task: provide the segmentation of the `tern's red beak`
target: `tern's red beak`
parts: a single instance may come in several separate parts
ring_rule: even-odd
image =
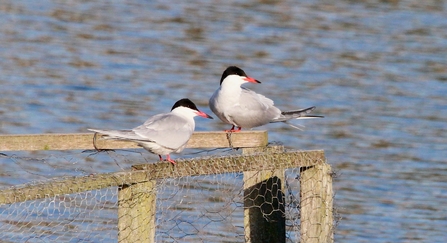
[[[197,111],[197,115],[205,118],[213,119],[214,118],[209,115],[203,112],[199,111]]]
[[[243,79],[249,82],[256,83],[261,83],[261,82],[251,77],[246,77]]]

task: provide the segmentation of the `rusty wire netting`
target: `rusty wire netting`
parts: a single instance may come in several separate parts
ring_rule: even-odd
[[[153,236],[156,242],[243,242],[254,236],[247,232],[247,227],[257,227],[257,221],[274,222],[275,227],[283,221],[284,234],[287,242],[296,242],[303,238],[319,237],[311,234],[320,234],[325,231],[320,226],[303,230],[301,220],[316,220],[312,218],[302,217],[301,202],[312,204],[307,207],[326,214],[332,213],[332,186],[322,182],[320,172],[326,173],[323,167],[316,170],[310,169],[306,175],[302,174],[304,167],[289,167],[299,159],[303,165],[316,164],[324,164],[324,156],[303,152],[294,153],[267,153],[252,155],[242,155],[227,154],[227,156],[205,157],[187,160],[180,160],[174,169],[167,163],[159,163],[140,167],[148,170],[125,170],[115,173],[92,174],[86,167],[81,169],[77,160],[64,156],[53,155],[40,159],[32,159],[28,156],[2,156],[1,160],[12,161],[17,168],[2,172],[2,182],[4,186],[0,188],[0,238],[6,242],[129,242],[137,240],[145,240]],[[64,176],[45,179],[46,173],[39,170],[29,162],[39,162],[56,170],[66,171]],[[128,157],[112,153],[95,159],[110,157],[109,166]],[[7,181],[9,176],[20,176],[19,185]],[[74,164],[78,169],[76,173],[69,173],[66,164]],[[332,215],[326,215],[329,219],[324,226],[332,229]],[[267,232],[269,228],[261,225],[259,229]],[[305,193],[307,198],[300,199],[300,193]],[[29,177],[28,182],[22,183],[23,177]],[[328,203],[328,208],[320,208],[324,203]],[[316,203],[315,199],[329,201]],[[320,193],[331,193],[327,197]],[[22,173],[18,169],[28,170]],[[322,161],[311,161],[317,158]],[[303,182],[303,175],[307,177]]]

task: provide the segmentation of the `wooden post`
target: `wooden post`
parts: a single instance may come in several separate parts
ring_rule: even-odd
[[[301,187],[300,191],[301,203],[301,230],[300,234],[301,238],[301,243],[310,243],[333,242],[333,201],[332,178],[331,165],[324,163],[308,167],[302,167],[301,170],[300,183]]]
[[[118,242],[122,243],[155,242],[155,227],[156,205],[156,180],[150,180],[152,181],[142,182],[130,185],[126,185],[119,188],[118,195]]]
[[[245,241],[249,243],[282,243],[286,241],[285,226],[285,215],[283,186],[284,178],[284,170],[244,171],[244,219]],[[284,148],[280,146],[265,148],[257,148],[244,149],[242,154],[252,154],[258,152],[283,152]]]

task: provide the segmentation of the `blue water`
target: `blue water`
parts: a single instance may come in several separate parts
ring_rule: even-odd
[[[124,1],[26,1],[6,0],[0,8],[0,133],[9,134],[86,132],[86,128],[130,128],[140,124],[151,115],[168,111],[176,100],[189,96],[204,112],[211,113],[207,105],[208,99],[218,86],[221,73],[229,65],[238,65],[263,84],[248,87],[271,98],[283,110],[317,106],[315,113],[325,115],[324,119],[295,122],[307,126],[303,132],[281,124],[273,124],[257,129],[268,129],[270,141],[282,143],[293,149],[323,149],[337,176],[334,181],[335,205],[339,216],[335,236],[336,242],[445,242],[447,219],[447,125],[447,84],[447,5],[445,1],[338,1],[334,3],[315,1],[236,1],[216,2],[202,1],[174,2],[134,0]],[[101,165],[81,160],[72,161],[69,157],[86,158],[82,153],[55,152],[50,155],[37,153],[44,159],[27,163],[9,158],[0,158],[2,174],[0,184],[9,185],[42,178],[35,176],[25,179],[29,171],[51,176],[113,171],[121,169],[114,161]],[[222,130],[230,128],[217,120],[207,121],[197,118],[197,130]],[[192,156],[187,151],[174,157]],[[17,156],[30,155],[25,152],[16,152]]]

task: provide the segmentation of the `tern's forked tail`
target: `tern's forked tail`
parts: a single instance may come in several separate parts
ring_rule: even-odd
[[[134,133],[134,131],[130,130],[107,130],[91,129],[87,129],[94,132],[99,133],[103,135],[103,139],[119,140],[123,140],[134,141],[142,140],[142,138]]]
[[[308,108],[298,110],[294,110],[281,112],[281,116],[274,120],[273,122],[284,122],[291,119],[302,119],[319,118],[323,118],[324,116],[314,115],[310,115],[308,114],[314,110],[317,107],[313,106]]]

